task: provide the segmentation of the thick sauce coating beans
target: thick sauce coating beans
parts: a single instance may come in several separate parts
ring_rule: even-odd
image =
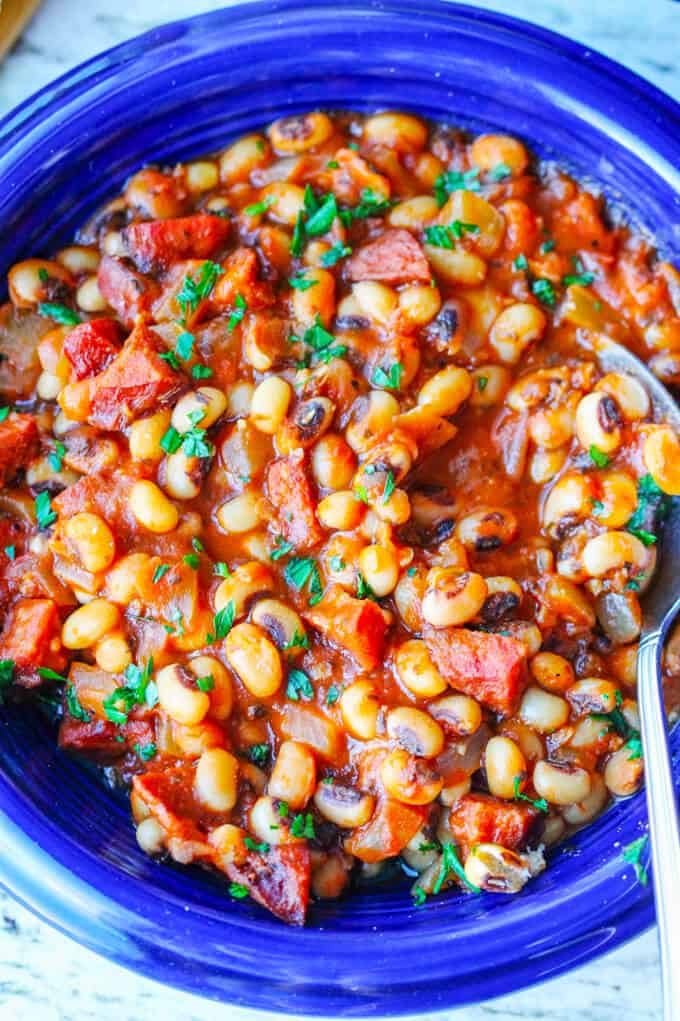
[[[680,276],[638,235],[609,223],[602,202],[553,165],[539,166],[520,140],[500,134],[474,138],[397,111],[366,116],[317,112],[289,117],[229,145],[220,155],[170,167],[146,167],[52,259],[29,258],[9,270],[9,303],[0,310],[1,599],[0,684],[6,693],[45,685],[61,697],[60,746],[112,767],[128,785],[141,848],[223,871],[233,898],[249,896],[287,922],[302,924],[310,897],[338,897],[356,874],[397,856],[414,872],[417,903],[448,886],[513,894],[545,864],[540,848],[592,819],[609,800],[633,794],[644,781],[633,673],[642,594],[652,581],[659,528],[670,497],[680,494],[680,442],[636,380],[599,370],[592,343],[603,332],[632,347],[667,384],[675,384],[680,344]],[[668,676],[680,673],[680,656],[670,651]]]

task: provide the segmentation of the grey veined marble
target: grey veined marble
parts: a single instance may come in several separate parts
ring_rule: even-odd
[[[165,988],[127,972],[81,948],[43,924],[9,898],[0,893],[0,1018],[4,1021],[140,1021],[158,1017],[168,1021],[264,1021],[270,1016],[213,1004]],[[0,69],[0,114],[6,111],[56,76],[99,51],[166,20],[201,13],[219,5],[207,0],[144,0],[140,3],[112,4],[106,0],[45,0],[43,7]],[[614,953],[552,982],[487,1004],[442,1015],[460,1021],[653,1021],[661,1017],[657,951],[654,933],[648,933]],[[571,36],[619,60],[680,99],[680,5],[667,0],[647,0],[643,5],[624,0],[499,0],[489,3],[478,0],[478,6],[520,16]]]

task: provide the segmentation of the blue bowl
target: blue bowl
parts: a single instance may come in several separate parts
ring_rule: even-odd
[[[95,207],[118,190],[128,174],[147,161],[180,159],[223,147],[226,141],[283,114],[313,108],[404,108],[477,130],[500,129],[521,136],[544,157],[558,159],[625,207],[671,259],[680,247],[680,110],[673,101],[628,71],[579,45],[518,20],[434,0],[312,2],[282,1],[241,6],[165,26],[100,55],[41,91],[0,122],[1,272],[17,259],[64,242]],[[230,901],[223,885],[205,872],[156,864],[137,849],[127,807],[103,787],[93,772],[58,752],[51,728],[38,712],[6,707],[0,717],[0,877],[11,893],[47,921],[90,948],[148,976],[215,999],[274,1011],[344,1016],[419,1012],[480,1001],[556,975],[615,947],[653,923],[652,897],[621,859],[621,848],[644,832],[646,817],[643,794],[621,803],[554,853],[549,870],[514,897],[448,893],[417,910],[405,888],[364,893],[344,902],[315,904],[305,930],[290,930],[250,903]]]

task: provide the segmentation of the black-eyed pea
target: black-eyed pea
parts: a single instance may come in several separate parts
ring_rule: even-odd
[[[515,894],[521,890],[531,876],[531,872],[525,859],[514,852],[500,845],[491,843],[482,843],[474,846],[466,859],[464,868],[466,879],[473,887],[495,893]]]
[[[463,738],[470,737],[478,731],[482,723],[483,718],[481,708],[478,702],[470,696],[455,693],[444,697],[432,703],[428,707],[430,715],[439,722],[446,733],[455,737]]]
[[[107,309],[108,305],[106,300],[99,289],[98,279],[96,275],[89,276],[80,283],[75,293],[75,300],[79,308],[86,312],[91,313],[103,312]]]
[[[516,515],[506,508],[497,508],[485,507],[464,516],[458,522],[455,532],[457,538],[466,548],[481,552],[497,549],[512,542],[517,535],[519,528]]]
[[[195,675],[177,663],[172,663],[165,666],[157,672],[156,679],[159,704],[166,714],[176,723],[192,727],[202,722],[210,710],[210,701],[209,694],[197,687]]]
[[[123,631],[116,631],[105,635],[96,645],[94,651],[95,661],[100,668],[108,673],[117,674],[123,673],[132,661],[132,655],[130,647]]]
[[[523,353],[529,345],[541,339],[546,329],[547,319],[542,310],[535,305],[520,302],[507,307],[494,320],[489,333],[489,345],[501,362],[508,365],[514,365],[518,363]]]
[[[617,695],[620,699],[619,690],[614,682],[598,677],[586,677],[577,681],[569,687],[565,694],[575,713],[582,715],[590,713],[607,714],[613,712],[617,707]]]
[[[278,649],[293,658],[309,646],[304,625],[302,620],[298,613],[290,606],[278,599],[270,598],[258,599],[253,609],[251,617],[252,622],[265,630]]]
[[[440,802],[447,807],[451,807],[456,804],[459,800],[470,792],[471,788],[471,779],[469,776],[455,783],[444,786],[441,791],[439,797]]]
[[[591,578],[602,578],[613,572],[624,570],[632,577],[644,569],[649,561],[649,554],[645,546],[636,536],[624,531],[609,531],[591,538],[586,544],[582,553],[582,561],[584,569]]]
[[[375,689],[371,681],[355,681],[344,690],[339,701],[340,710],[345,727],[355,737],[361,740],[371,740],[376,737],[380,708]]]
[[[277,223],[281,223],[293,227],[297,220],[298,216],[304,209],[304,191],[300,186],[284,181],[274,181],[262,189],[261,196],[263,201],[269,203],[268,216]]]
[[[251,695],[257,698],[267,698],[276,693],[284,680],[280,653],[263,629],[255,625],[241,622],[231,629],[224,642],[225,653],[229,663]]]
[[[659,488],[666,494],[675,496],[680,495],[680,441],[674,430],[669,426],[654,426],[645,436],[643,448],[643,458],[648,471]]]
[[[532,763],[544,757],[545,753],[545,743],[542,737],[530,726],[519,719],[515,718],[512,722],[505,725],[505,736],[509,736],[519,747],[527,762]]]
[[[362,281],[353,285],[352,294],[358,304],[360,313],[376,323],[385,324],[390,320],[398,305],[398,295],[394,289],[377,281]]]
[[[100,256],[96,248],[78,245],[73,245],[60,250],[55,257],[57,262],[61,264],[69,273],[76,277],[88,273],[96,273],[99,266]]]
[[[278,845],[292,843],[298,843],[300,839],[293,837],[290,833],[290,821],[287,810],[281,812],[281,802],[268,795],[259,796],[248,813],[248,827],[250,831],[258,840],[270,845]]]
[[[312,472],[317,483],[322,489],[343,490],[349,486],[356,470],[356,457],[349,445],[342,436],[337,433],[329,432],[320,438],[313,448],[311,458]]]
[[[210,704],[209,715],[216,720],[223,721],[230,717],[233,706],[233,686],[230,676],[221,661],[214,656],[206,655],[199,655],[190,660],[186,666],[197,679],[199,690],[208,691]]]
[[[426,325],[436,317],[441,307],[441,297],[438,288],[427,285],[418,285],[414,284],[404,288],[399,292],[398,305],[400,319],[405,328],[418,328]]]
[[[629,645],[614,649],[607,657],[607,664],[608,672],[620,683],[629,688],[633,689],[637,682],[637,665],[638,643],[634,642]]]
[[[296,320],[305,327],[313,325],[317,318],[327,327],[330,323],[335,311],[335,279],[332,273],[322,268],[309,267],[304,274],[304,279],[312,285],[304,288],[297,288],[293,290],[292,301],[293,314]]]
[[[498,798],[511,799],[516,796],[517,790],[522,788],[527,769],[526,761],[519,746],[509,737],[494,734],[487,743],[484,755],[484,762],[488,786],[491,793]]]
[[[405,228],[413,230],[422,230],[427,224],[436,219],[439,212],[439,208],[435,198],[430,195],[418,195],[398,203],[391,209],[387,215],[386,219],[390,226]]]
[[[218,166],[215,162],[208,160],[198,160],[186,164],[184,168],[185,174],[185,182],[190,192],[197,195],[214,189],[219,184],[219,170]]]
[[[227,399],[225,393],[215,387],[205,386],[182,396],[173,409],[171,419],[171,424],[178,432],[183,434],[189,431],[197,425],[202,429],[206,429],[213,425],[223,414],[227,406]]]
[[[437,278],[451,284],[474,286],[482,283],[487,273],[487,264],[481,257],[470,251],[462,249],[447,249],[428,244],[424,244],[424,250]]]
[[[133,460],[138,461],[147,460],[157,462],[161,460],[164,455],[161,441],[170,424],[171,418],[171,411],[164,409],[149,416],[135,421],[130,427],[128,437],[130,453]]]
[[[606,764],[604,772],[604,781],[609,792],[616,797],[628,797],[635,793],[642,786],[644,766],[643,760],[640,754],[635,752],[629,745],[625,744],[610,756]]]
[[[219,858],[221,866],[225,867],[230,864],[243,864],[247,857],[247,849],[245,843],[246,834],[244,830],[234,824],[226,823],[210,831],[208,835],[208,842],[215,850]]]
[[[260,523],[260,499],[254,491],[246,491],[220,505],[217,511],[217,519],[220,526],[225,532],[233,534],[241,534],[254,530]]]
[[[372,816],[375,804],[375,800],[372,795],[364,793],[353,787],[343,785],[334,781],[330,782],[322,781],[317,785],[314,797],[314,805],[323,817],[343,829],[350,829],[364,825]]]
[[[387,546],[375,544],[364,547],[360,554],[358,562],[360,572],[366,582],[377,596],[382,597],[387,595],[393,591],[399,578],[400,565],[395,550]]]
[[[269,163],[271,158],[271,149],[268,141],[263,135],[253,134],[239,139],[225,150],[219,159],[219,171],[221,182],[230,185],[248,180],[252,171]]]
[[[426,758],[434,758],[442,751],[444,744],[444,732],[439,724],[426,712],[409,706],[396,706],[387,713],[386,729],[388,736],[413,755]]]
[[[479,194],[469,190],[459,189],[452,193],[439,214],[439,224],[446,225],[456,222],[464,224],[467,229],[464,236],[471,246],[484,257],[488,258],[495,254],[500,246],[505,232],[505,220],[503,214]]]
[[[627,472],[616,470],[601,472],[598,478],[599,486],[598,500],[593,500],[592,507],[592,514],[598,522],[610,529],[617,529],[624,525],[632,515],[636,508],[638,500],[636,481]]]
[[[220,813],[230,811],[236,803],[238,792],[238,774],[239,766],[238,759],[224,748],[211,748],[202,753],[197,763],[194,781],[194,792],[199,802],[211,811]]]
[[[542,521],[545,528],[549,530],[555,530],[564,518],[576,519],[581,520],[592,515],[594,495],[593,483],[590,477],[573,472],[568,472],[559,479],[552,487],[543,505],[542,514]]]
[[[321,145],[330,138],[334,131],[333,123],[327,114],[319,112],[312,112],[280,118],[269,127],[269,137],[272,145],[278,152],[286,154],[300,154]]]
[[[552,804],[564,806],[582,803],[590,794],[592,787],[592,776],[586,769],[571,763],[551,761],[545,759],[536,763],[532,777],[532,783],[539,797],[544,798]]]
[[[437,798],[443,786],[443,779],[421,759],[411,754],[404,748],[397,748],[388,753],[383,760],[380,767],[380,777],[387,795],[406,804],[417,805],[429,804]]]
[[[408,691],[420,698],[431,698],[447,690],[447,683],[442,677],[432,661],[426,643],[420,639],[411,639],[401,644],[395,654],[395,669],[402,684],[406,687]]]
[[[167,837],[167,833],[155,817],[150,816],[138,823],[135,834],[137,843],[141,850],[150,856],[159,855],[164,851]]]
[[[185,193],[180,180],[172,175],[150,168],[146,168],[137,172],[128,180],[124,194],[124,199],[127,206],[139,211],[144,219],[161,220],[181,216],[185,209]]]
[[[540,733],[551,733],[564,725],[569,717],[569,704],[565,699],[537,686],[532,685],[527,688],[520,703],[519,716],[522,721]]]
[[[125,258],[127,255],[127,249],[123,239],[122,232],[112,230],[106,232],[103,237],[101,243],[102,252],[113,257],[118,257]]]
[[[106,599],[96,598],[75,610],[67,617],[63,624],[61,637],[63,646],[70,650],[76,650],[89,648],[93,646],[109,632],[117,628],[120,621],[120,612],[118,606]]]
[[[112,530],[103,518],[96,514],[85,512],[79,512],[65,522],[64,533],[66,544],[86,571],[96,573],[106,570],[112,563],[115,557],[115,540]]]
[[[461,625],[473,619],[480,611],[487,596],[487,587],[484,578],[475,572],[458,573],[456,569],[440,568],[432,568],[427,577],[427,588],[422,601],[422,615],[431,626],[440,628]]]
[[[136,521],[143,527],[156,534],[162,534],[175,530],[179,520],[179,512],[159,487],[153,482],[149,480],[140,480],[133,485],[128,497],[129,507]]]
[[[274,435],[285,419],[293,394],[292,389],[287,381],[279,376],[272,375],[265,378],[257,386],[251,396],[249,412],[251,422],[259,431],[268,435]]]
[[[269,780],[267,791],[271,797],[285,802],[294,810],[303,809],[313,794],[316,786],[316,761],[308,746],[297,741],[289,740],[281,743]]]
[[[530,479],[535,483],[540,485],[551,481],[561,470],[566,462],[569,450],[567,445],[552,449],[539,448],[533,451],[530,455],[527,468]]]
[[[346,429],[345,438],[352,450],[359,454],[365,452],[375,445],[376,441],[388,431],[393,420],[400,410],[399,403],[393,395],[385,391],[373,390],[365,397],[360,398],[353,404],[351,420]]]
[[[551,847],[558,843],[564,836],[566,832],[566,825],[562,815],[551,815],[545,819],[543,831],[541,838],[546,847]]]
[[[540,409],[532,414],[529,419],[528,426],[529,435],[537,447],[543,448],[547,451],[553,451],[563,447],[571,441],[574,429],[574,413],[572,407],[566,404],[554,408]]]
[[[414,153],[424,148],[427,140],[427,127],[422,120],[412,115],[400,112],[386,112],[373,115],[367,118],[363,126],[363,141],[370,146],[381,146],[401,154]]]
[[[565,807],[562,812],[565,822],[572,826],[582,826],[592,821],[604,808],[608,798],[608,792],[607,787],[600,773],[593,773],[591,779],[591,789],[589,793],[582,801]]]
[[[418,394],[417,401],[419,405],[428,407],[440,415],[445,416],[454,415],[470,395],[472,388],[472,380],[470,374],[463,368],[451,365],[439,371],[422,386]]]
[[[523,597],[522,588],[516,580],[507,576],[487,576],[485,580],[487,588],[487,595],[481,611],[481,618],[488,623],[495,623],[514,614],[515,610],[519,607]]]
[[[235,620],[245,613],[249,602],[256,596],[264,593],[272,589],[275,584],[271,570],[262,563],[252,561],[240,565],[227,577],[219,585],[214,596],[214,605],[216,612],[220,612],[231,602],[234,608]]]
[[[442,161],[429,151],[424,151],[417,155],[413,162],[412,172],[422,186],[429,190],[433,190],[436,182],[446,168]]]
[[[578,441],[585,450],[590,451],[593,447],[605,455],[614,453],[621,445],[622,437],[623,416],[617,402],[608,394],[601,391],[594,391],[582,398],[576,408],[575,423],[575,430]]]
[[[661,352],[650,358],[647,364],[650,370],[659,380],[667,386],[676,386],[680,385],[680,353],[676,352]]]
[[[227,406],[225,410],[226,417],[231,419],[247,417],[250,413],[255,387],[250,381],[239,381],[228,387],[226,392],[227,402]]]
[[[8,272],[8,282],[10,298],[16,308],[34,308],[38,303],[49,301],[48,285],[51,280],[57,282],[69,288],[72,282],[71,275],[65,267],[56,262],[38,259],[29,259],[15,264]]]
[[[311,876],[311,889],[315,898],[326,900],[339,898],[345,890],[349,882],[351,867],[351,860],[348,856],[332,853],[324,856],[320,862],[313,864]]]
[[[413,632],[419,632],[422,628],[422,602],[427,586],[427,571],[421,567],[413,567],[401,575],[394,591],[394,599],[399,614],[406,627]]]
[[[277,431],[275,439],[276,448],[281,455],[287,455],[299,447],[306,448],[312,447],[331,427],[335,413],[336,406],[329,398],[320,396],[300,401],[294,408],[292,415],[283,422]]]
[[[193,456],[187,456],[182,449],[168,455],[162,468],[162,477],[163,486],[167,494],[175,500],[191,500],[199,495],[204,478],[203,459]]]
[[[439,856],[437,843],[432,841],[425,828],[421,828],[409,842],[401,853],[403,859],[409,867],[420,873],[432,866]]]
[[[531,660],[529,664],[530,671],[533,677],[541,687],[554,694],[564,694],[575,682],[575,676],[573,668],[570,662],[562,656],[551,652],[539,652]]]
[[[105,594],[111,601],[123,606],[127,606],[135,599],[139,597],[139,583],[151,557],[145,553],[133,553],[119,559],[107,573],[105,587]]]
[[[404,524],[411,518],[411,507],[409,495],[405,490],[399,488],[395,488],[386,500],[384,495],[382,499],[374,508],[374,511],[381,520],[395,526]]]
[[[488,364],[477,367],[470,373],[472,385],[469,402],[472,407],[486,408],[494,406],[502,401],[510,385],[511,377],[509,370],[504,366]]]
[[[526,149],[522,143],[511,136],[496,134],[485,134],[476,138],[470,147],[469,154],[472,165],[479,168],[484,173],[490,172],[500,166],[508,169],[514,178],[524,173],[529,163],[529,157]]]
[[[357,499],[351,490],[342,490],[330,494],[319,502],[316,511],[317,517],[324,527],[331,530],[352,530],[360,524],[365,512],[365,506]]]
[[[633,376],[625,373],[608,373],[598,381],[594,390],[603,392],[611,396],[624,416],[629,421],[636,421],[646,418],[649,414],[651,407],[650,398],[643,384]]]

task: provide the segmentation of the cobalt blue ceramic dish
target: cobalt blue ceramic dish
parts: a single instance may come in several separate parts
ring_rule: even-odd
[[[95,58],[47,87],[0,122],[0,271],[17,259],[63,242],[100,202],[118,190],[126,176],[145,161],[181,158],[222,147],[228,139],[282,114],[312,108],[403,108],[476,129],[504,129],[525,139],[545,157],[560,159],[582,177],[589,177],[652,231],[666,256],[677,256],[680,245],[680,107],[622,67],[559,36],[506,17],[434,0],[336,0],[332,3],[284,1],[243,5],[159,28]],[[155,864],[137,849],[126,806],[105,790],[93,774],[56,751],[51,730],[39,714],[4,708],[0,717],[0,878],[15,896],[66,934],[120,963],[164,982],[216,999],[273,1011],[341,1016],[419,1012],[479,1001],[558,974],[641,932],[653,919],[652,897],[621,859],[621,847],[644,832],[644,795],[618,805],[553,856],[551,868],[516,897],[445,895],[416,910],[404,888],[316,906],[307,929],[292,931],[248,903],[230,901],[221,885],[204,873]],[[680,753],[680,733],[675,732],[674,754]]]

